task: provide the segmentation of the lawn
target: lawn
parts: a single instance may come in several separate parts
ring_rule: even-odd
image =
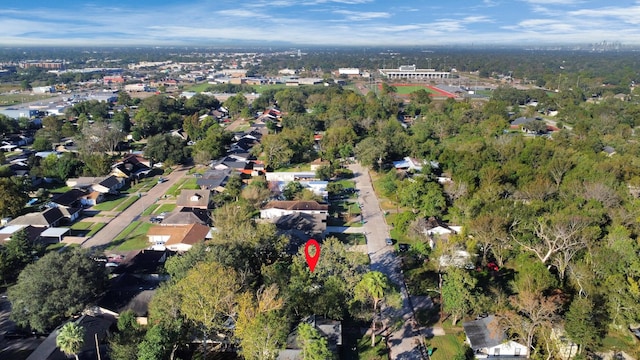
[[[91,228],[94,224],[93,222],[84,222],[80,221],[82,222],[77,222],[71,225],[71,229],[76,230],[87,230]]]
[[[123,211],[125,210],[134,203],[138,200],[138,196],[129,196],[126,200],[121,203],[115,210],[118,211]]]
[[[103,211],[112,211],[128,198],[126,197],[128,196],[119,196],[121,197],[115,198],[115,199],[103,202],[94,206],[93,207],[94,210]]]
[[[343,189],[350,189],[355,188],[355,184],[356,185],[354,180],[342,179],[334,182],[334,183],[342,185]]]
[[[164,212],[171,212],[176,208],[176,204],[161,204],[156,210],[154,213],[157,214]]]
[[[189,179],[186,178],[184,178],[175,183],[166,191],[166,195],[175,196],[177,196],[178,195],[183,184],[184,183]]]
[[[386,346],[382,340],[382,337],[378,336],[376,338],[376,346],[372,348],[371,345],[371,336],[365,335],[359,340],[357,344],[357,348],[360,360],[378,360],[389,359],[388,350]]]
[[[188,178],[187,180],[183,182],[181,189],[196,190],[200,189],[200,188],[197,184],[197,178],[193,177],[192,178]]]
[[[431,347],[433,351],[431,358],[431,360],[447,360],[454,359],[458,353],[462,351],[464,347],[462,341],[458,335],[452,334],[447,333],[447,335],[441,336],[436,336],[432,338],[427,340],[427,347]]]
[[[212,85],[208,83],[204,83],[200,84],[196,84],[192,86],[187,88],[186,91],[191,91],[199,93],[202,92],[206,91],[207,88]]]
[[[92,236],[102,229],[106,224],[102,223],[95,223],[91,228],[89,232],[85,235],[88,237],[90,237]]]
[[[336,233],[330,233],[329,236],[331,236],[335,237],[345,244],[350,245],[366,245],[366,237],[362,234],[356,234]]]
[[[286,85],[284,84],[274,84],[270,85],[255,85],[253,86],[254,90],[258,93],[261,93],[267,90],[274,89],[282,89],[286,88]]]
[[[84,236],[88,237],[92,236],[104,227],[105,225],[104,223],[84,222],[80,222],[74,223],[71,227],[72,230],[81,231],[87,231],[87,232]]]
[[[48,99],[54,96],[50,94],[35,94],[37,95],[29,94],[2,94],[0,97],[0,106],[9,106],[29,102]]]
[[[156,209],[159,205],[157,204],[153,204],[151,205],[145,209],[142,213],[143,216],[151,215]]]
[[[632,356],[636,358],[640,355],[640,347],[637,340],[633,336],[630,331],[625,329],[621,331],[616,331],[615,329],[611,329],[611,330],[604,339],[602,344],[604,349],[615,350],[623,351]]]
[[[302,172],[302,171],[306,172],[310,172],[311,170],[311,165],[307,163],[302,163],[304,164],[292,164],[288,166],[282,167],[274,171],[279,172]]]
[[[148,230],[153,224],[145,222],[134,221],[121,232],[109,245],[108,249],[118,251],[129,251],[147,248],[149,244],[146,234]]]

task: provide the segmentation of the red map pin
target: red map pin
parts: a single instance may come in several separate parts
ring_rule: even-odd
[[[317,241],[313,239],[310,239],[306,242],[305,247],[305,254],[306,260],[311,272],[313,272],[317,263],[319,259],[320,253],[320,247]],[[309,251],[309,250],[310,246],[316,248],[312,256]]]

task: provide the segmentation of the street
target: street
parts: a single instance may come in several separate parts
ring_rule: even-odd
[[[420,347],[421,336],[414,329],[414,323],[413,312],[408,294],[404,283],[399,260],[395,254],[392,247],[387,245],[385,239],[390,237],[389,228],[386,222],[378,200],[373,189],[373,185],[367,169],[357,163],[348,166],[353,171],[356,188],[360,190],[358,200],[362,206],[362,212],[365,222],[363,226],[363,230],[367,238],[367,247],[371,263],[371,270],[379,271],[388,276],[390,280],[400,288],[402,300],[402,308],[396,311],[387,310],[383,315],[388,318],[400,317],[404,320],[400,329],[388,335],[387,341],[390,351],[390,359],[419,359],[423,357]]]
[[[168,175],[163,177],[168,181],[157,184],[147,192],[143,194],[137,201],[109,222],[96,234],[82,243],[82,248],[94,248],[106,245],[109,243],[133,221],[137,219],[147,207],[153,204],[174,184],[186,175],[187,168],[182,167],[173,171]],[[137,196],[134,193],[129,196]]]

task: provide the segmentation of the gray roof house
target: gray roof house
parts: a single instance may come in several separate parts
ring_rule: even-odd
[[[505,360],[510,360],[528,358],[529,353],[527,347],[514,341],[508,339],[501,326],[498,319],[493,314],[486,317],[463,323],[463,327],[466,335],[466,341],[474,352],[476,359],[488,357]]]

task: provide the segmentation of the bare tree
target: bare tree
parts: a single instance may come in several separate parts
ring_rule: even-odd
[[[584,188],[583,196],[589,200],[595,200],[600,202],[607,208],[613,208],[617,207],[620,203],[620,198],[613,188],[611,188],[604,184],[597,182],[586,182],[583,184]]]
[[[556,299],[547,297],[537,292],[523,291],[510,299],[513,309],[506,312],[501,315],[501,321],[505,327],[511,331],[523,341],[529,349],[535,350],[533,345],[537,334],[543,329],[550,327],[557,317],[557,313],[562,304]]]
[[[539,259],[543,263],[547,264],[551,257],[560,252],[564,252],[577,247],[580,248],[585,245],[584,239],[580,234],[589,224],[588,220],[580,216],[565,216],[557,214],[544,218],[538,219],[534,225],[534,233],[539,241],[531,243],[526,243],[516,239],[523,248],[534,253]]]

